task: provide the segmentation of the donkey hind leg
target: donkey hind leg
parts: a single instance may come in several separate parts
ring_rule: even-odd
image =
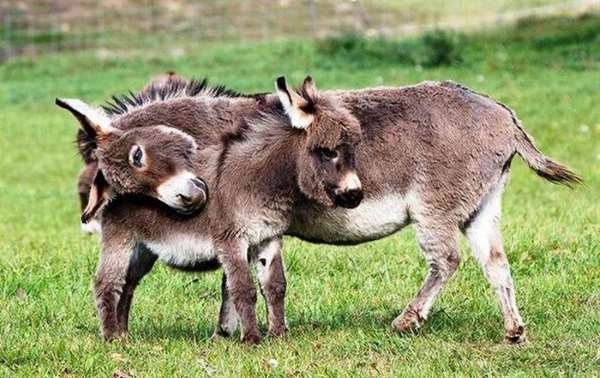
[[[519,344],[525,342],[525,326],[520,315],[516,304],[515,293],[508,260],[504,251],[502,241],[500,229],[501,197],[504,181],[504,176],[497,185],[486,196],[476,216],[466,229],[465,232],[470,244],[473,255],[480,264],[485,275],[497,295],[504,319],[505,338],[508,343]]]
[[[265,299],[267,308],[268,334],[274,336],[285,336],[287,332],[287,325],[285,317],[285,305],[286,281],[282,256],[281,253],[282,241],[279,237],[268,241],[259,247],[256,263],[257,274],[262,295]]]
[[[227,283],[227,277],[225,273],[223,273],[221,287],[222,300],[219,315],[218,325],[213,335],[213,338],[226,337],[233,335],[237,328],[239,320],[239,316],[237,312],[232,298],[228,290]]]
[[[102,252],[94,283],[95,298],[98,315],[101,322],[102,332],[103,337],[108,341],[118,338],[121,334],[122,330],[119,324],[117,308],[126,282],[129,260],[134,245],[130,243],[116,243],[111,240],[103,242]]]
[[[423,325],[436,298],[445,284],[452,276],[458,268],[460,261],[456,236],[458,230],[453,227],[427,227],[422,224],[417,224],[416,231],[421,250],[429,266],[429,271],[420,289],[417,294],[398,317],[393,321],[392,326],[402,332],[409,332]]]
[[[117,319],[119,332],[123,335],[128,333],[128,321],[134,290],[145,275],[149,273],[158,257],[142,243],[136,245],[134,251],[129,260],[125,281],[120,299],[117,306]]]

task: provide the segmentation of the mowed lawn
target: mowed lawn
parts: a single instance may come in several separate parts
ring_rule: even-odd
[[[340,54],[309,40],[253,44],[196,45],[179,58],[157,52],[145,55],[68,54],[11,61],[0,66],[0,376],[137,376],[369,376],[509,375],[513,376],[600,375],[600,20],[593,18],[536,22],[465,38],[462,63],[432,69],[393,58],[393,46],[406,46],[389,42],[391,56],[381,56],[352,45]],[[427,271],[410,228],[383,240],[353,247],[313,245],[286,237],[284,246],[288,277],[287,315],[291,332],[286,340],[265,340],[259,347],[244,346],[236,339],[211,341],[220,301],[220,273],[184,274],[158,264],[138,288],[131,316],[129,342],[103,343],[90,287],[99,254],[99,238],[80,234],[75,179],[81,164],[73,142],[77,125],[69,114],[53,105],[56,96],[77,97],[98,104],[117,94],[141,88],[152,75],[173,69],[186,77],[208,76],[213,83],[222,83],[242,91],[271,91],[275,77],[282,73],[295,83],[310,73],[320,88],[355,88],[383,85],[408,85],[424,80],[454,79],[504,102],[514,109],[543,152],[575,169],[585,180],[585,185],[572,190],[545,182],[515,159],[504,199],[503,234],[516,285],[518,303],[528,328],[529,343],[519,348],[503,344],[502,319],[493,294],[463,240],[461,268],[437,301],[426,326],[416,335],[398,335],[389,325],[418,289]],[[264,303],[259,299],[259,318],[265,327]]]

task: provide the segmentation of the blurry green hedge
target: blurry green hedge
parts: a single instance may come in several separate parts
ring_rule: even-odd
[[[382,38],[368,38],[351,33],[325,39],[318,43],[318,51],[324,55],[339,59],[360,61],[371,59],[431,67],[459,64],[463,61],[463,45],[465,38],[460,34],[438,30],[433,30],[416,39],[404,40],[397,40]]]

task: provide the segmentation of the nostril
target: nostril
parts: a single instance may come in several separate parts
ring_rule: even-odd
[[[363,200],[364,196],[363,192],[361,191],[357,191],[355,195],[355,200],[359,202],[361,202]]]
[[[349,197],[357,201],[361,201],[363,197],[363,193],[362,190],[361,190],[355,189],[357,190],[352,190],[348,192]]]
[[[192,201],[191,197],[182,194],[178,194],[177,197],[181,199],[184,204],[190,204]]]
[[[205,185],[203,181],[201,179],[197,178],[192,178],[194,179],[191,179],[192,182],[197,188],[204,189]]]

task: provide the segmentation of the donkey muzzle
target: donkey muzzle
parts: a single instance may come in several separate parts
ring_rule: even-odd
[[[358,206],[361,202],[363,198],[363,193],[362,189],[353,189],[342,191],[336,189],[333,192],[333,199],[336,206],[347,208],[354,208]]]
[[[197,178],[191,178],[187,183],[184,190],[177,194],[177,198],[179,199],[182,204],[184,209],[178,212],[189,213],[194,212],[200,208],[206,203],[207,197],[207,188],[205,183],[201,179]]]
[[[208,199],[208,190],[207,186],[203,180],[193,174],[188,172],[184,172],[173,176],[167,180],[157,188],[158,195],[158,199],[176,211],[181,214],[191,214],[201,209],[206,203]]]
[[[335,187],[331,188],[330,194],[336,206],[347,208],[354,208],[359,205],[363,198],[362,186],[357,174],[351,171],[346,173]]]

